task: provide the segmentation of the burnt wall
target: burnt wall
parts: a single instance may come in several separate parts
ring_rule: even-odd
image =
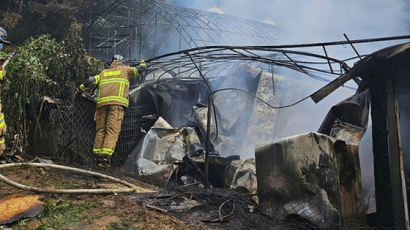
[[[401,135],[403,155],[405,164],[405,173],[408,178],[410,175],[410,117],[410,68],[409,67],[405,68],[399,69],[396,87],[397,96],[398,98],[400,120],[399,118],[400,126],[400,133]]]
[[[369,82],[369,87],[371,90],[371,112],[373,131],[372,135],[373,139],[374,171],[375,179],[376,201],[376,207],[379,224],[383,226],[393,226],[393,210],[391,196],[392,196],[391,181],[389,172],[390,170],[389,160],[388,143],[387,120],[387,104],[385,87],[387,77],[381,71],[374,71],[367,77],[372,79]]]

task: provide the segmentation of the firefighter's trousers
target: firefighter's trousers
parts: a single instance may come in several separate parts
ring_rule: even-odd
[[[121,124],[124,116],[124,112],[125,108],[119,105],[105,105],[96,109],[94,119],[96,123],[96,135],[93,150],[94,154],[112,155],[114,151],[118,138],[121,128]]]

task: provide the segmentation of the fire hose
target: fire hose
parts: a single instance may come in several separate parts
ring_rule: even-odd
[[[2,69],[6,69],[5,68],[11,60],[15,55],[17,52],[18,51],[14,50],[13,53],[11,53],[4,63],[2,65]]]
[[[42,163],[9,163],[7,164],[1,164],[0,169],[22,166],[45,167],[53,168],[58,169],[65,170],[81,174],[99,177],[105,179],[125,185],[130,188],[106,189],[64,189],[42,188],[34,187],[21,184],[12,180],[1,174],[0,175],[0,181],[1,181],[11,186],[27,191],[45,193],[73,194],[100,194],[123,193],[128,193],[137,192],[138,189],[142,189],[138,186],[124,180],[103,174],[87,170],[71,167],[54,164]]]

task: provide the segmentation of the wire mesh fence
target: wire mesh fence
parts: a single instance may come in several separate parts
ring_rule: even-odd
[[[29,149],[33,154],[40,155],[51,156],[68,163],[72,161],[83,162],[87,164],[93,163],[92,146],[95,134],[95,125],[93,119],[93,115],[95,108],[95,103],[92,99],[75,94],[73,86],[61,85],[53,88],[40,97],[32,97],[27,105],[29,109],[28,126],[28,139]]]
[[[95,129],[94,114],[96,106],[95,100],[93,96],[88,94],[75,94],[73,86],[67,85],[60,85],[54,87],[41,97],[31,97],[29,103],[27,103],[28,115],[28,137],[29,151],[35,155],[52,157],[64,163],[70,163],[75,162],[91,166],[95,165],[95,160],[92,152],[95,135]],[[112,161],[113,166],[121,166],[125,160],[127,156],[137,144],[139,140],[150,129],[158,115],[150,112],[153,111],[147,105],[131,105],[126,111],[121,130]]]
[[[129,153],[136,147],[140,139],[144,137],[145,134],[154,123],[156,118],[157,118],[157,114],[146,114],[149,110],[148,106],[140,105],[131,105],[126,111],[124,119],[122,123],[121,131],[117,143],[116,147],[115,152],[112,159],[112,165],[117,167],[122,166],[127,158]]]

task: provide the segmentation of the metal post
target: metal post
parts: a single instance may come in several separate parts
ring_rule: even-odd
[[[182,30],[181,25],[178,25],[179,35],[180,35],[179,38],[179,46],[178,51],[181,51],[182,33]],[[181,69],[181,63],[178,68],[178,76],[180,75]],[[179,56],[181,59],[181,54]]]
[[[205,173],[205,179],[206,183],[205,186],[208,187],[209,187],[209,161],[210,143],[210,135],[211,129],[210,131],[211,123],[211,118],[212,100],[213,94],[212,92],[208,95],[208,99],[207,118],[207,128],[206,132],[205,149],[206,152],[205,157],[205,170],[204,175]]]
[[[142,12],[143,0],[140,0],[139,15],[139,32],[138,30],[139,36],[139,50],[140,54],[139,55],[139,59],[142,59]]]
[[[329,59],[328,59],[327,60],[328,64],[332,74],[333,72],[334,74],[334,72]],[[327,51],[325,46],[322,46],[325,54],[327,58],[329,57],[328,56]]]
[[[114,29],[114,35],[113,39],[114,43],[113,48],[114,46],[113,53],[114,55],[117,54],[116,47],[117,49],[117,29]]]
[[[205,159],[205,175],[206,181],[205,186],[209,188],[209,161],[210,141],[210,133],[211,113],[211,109],[213,102],[212,98],[213,96],[213,92],[212,88],[210,84],[202,73],[201,69],[198,66],[193,59],[189,52],[185,54],[191,59],[191,60],[195,67],[206,84],[210,92],[208,98],[207,122],[207,127],[205,148],[206,152]]]
[[[105,61],[108,61],[109,60],[108,57],[109,56],[108,51],[109,53],[108,48],[109,50],[108,46],[108,42],[106,39],[106,54]],[[109,29],[107,29],[107,39],[109,39]]]
[[[131,0],[128,3],[128,28],[129,32],[128,47],[128,60],[132,60],[131,53],[131,42],[132,34],[131,36],[132,31],[131,26],[132,22],[131,24]]]
[[[157,11],[157,7],[155,7],[155,19],[154,34],[154,53],[153,57],[156,57],[156,53],[157,39],[157,19],[158,21],[157,17],[158,15]]]
[[[359,58],[360,60],[361,58],[361,57],[357,50],[356,49],[353,44],[349,39],[345,33],[343,34],[346,39],[349,43]]]

